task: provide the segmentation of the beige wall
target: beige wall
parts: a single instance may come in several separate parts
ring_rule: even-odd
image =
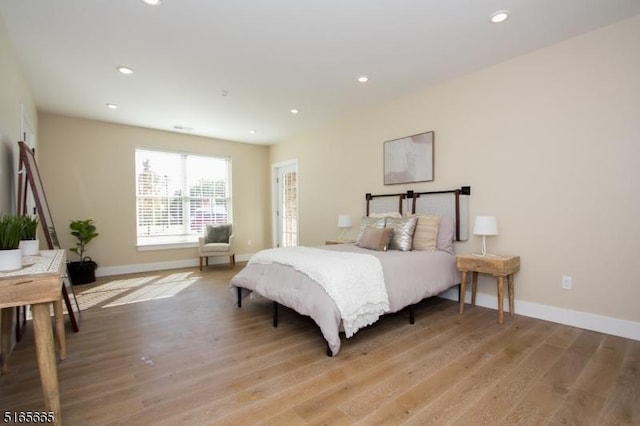
[[[39,166],[56,229],[63,247],[74,247],[75,241],[69,233],[69,221],[76,219],[94,219],[100,235],[87,246],[87,254],[99,263],[101,269],[187,260],[197,261],[197,248],[138,252],[136,246],[136,228],[134,151],[136,147],[154,148],[207,155],[229,156],[232,160],[232,188],[234,229],[238,255],[254,252],[254,247],[263,247],[270,239],[268,218],[269,195],[268,190],[268,147],[223,141],[188,135],[67,117],[43,113],[40,117],[40,136]],[[253,247],[248,246],[248,240],[252,240]]]
[[[17,142],[22,139],[21,135],[22,111],[23,107],[35,130],[37,129],[37,117],[35,105],[28,85],[17,62],[16,54],[11,43],[3,17],[0,14],[0,163],[0,214],[15,213],[16,205],[16,182],[19,154]]]
[[[0,214],[16,214],[16,194],[19,153],[17,142],[21,140],[22,116],[22,110],[26,114],[37,133],[37,116],[34,101],[29,87],[18,63],[5,24],[4,19],[0,14]],[[14,344],[14,338],[12,333],[10,346]]]
[[[337,214],[352,213],[356,227],[363,212],[365,193],[401,192],[409,188],[423,191],[472,185],[471,217],[482,214],[497,215],[500,235],[487,240],[491,252],[521,255],[522,267],[516,278],[516,310],[528,303],[640,322],[640,286],[637,282],[635,264],[640,258],[640,173],[637,163],[640,156],[640,16],[613,25],[440,85],[353,116],[271,148],[270,162],[299,158],[300,206],[300,240],[303,245],[318,244],[337,235]],[[382,182],[382,141],[431,130],[435,130],[435,182],[385,187]],[[457,244],[457,252],[478,251],[480,239],[472,236],[470,242]],[[480,290],[495,299],[494,282],[482,279]],[[561,289],[561,275],[573,276],[573,291]]]

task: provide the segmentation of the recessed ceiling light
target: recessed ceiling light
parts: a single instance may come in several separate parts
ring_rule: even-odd
[[[252,130],[254,129],[250,130],[249,131],[250,134],[255,134],[256,132],[256,130]]]
[[[366,75],[362,75],[357,78],[358,82],[363,83],[367,82],[369,79]]]
[[[290,109],[290,112],[293,114],[298,114],[300,112],[299,109],[293,108],[294,109]]]
[[[506,10],[502,10],[500,11],[495,12],[489,16],[492,23],[499,23],[503,22],[509,17],[510,13],[510,12]]]
[[[120,73],[127,75],[133,74],[134,72],[135,71],[131,68],[124,66],[118,66],[117,69]]]
[[[142,0],[149,5],[156,6],[160,4],[161,2],[161,0]]]
[[[118,105],[116,104],[108,103],[106,104],[107,108],[112,109],[118,109]]]

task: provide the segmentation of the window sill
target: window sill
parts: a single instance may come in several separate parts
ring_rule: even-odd
[[[137,251],[149,251],[166,250],[190,248],[196,248],[198,245],[198,235],[190,235],[186,236],[156,237],[139,237],[137,243]]]

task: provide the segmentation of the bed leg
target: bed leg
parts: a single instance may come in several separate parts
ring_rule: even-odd
[[[242,297],[241,291],[242,293],[241,287],[236,287],[237,289],[237,307],[240,308],[242,307],[242,300],[241,295]]]
[[[329,357],[333,357],[333,354],[331,349],[330,348],[329,344],[327,342],[326,351],[326,355]]]
[[[274,301],[273,304],[273,327],[277,327],[278,325],[278,303]]]
[[[409,322],[410,324],[414,324],[415,322],[415,313],[414,306],[416,305],[410,305],[409,308]]]

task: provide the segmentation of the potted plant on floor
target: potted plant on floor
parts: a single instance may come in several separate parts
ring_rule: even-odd
[[[96,231],[96,227],[93,223],[92,219],[76,220],[71,222],[69,226],[71,230],[71,234],[78,240],[75,247],[70,249],[71,252],[75,253],[80,257],[80,261],[68,262],[67,267],[70,279],[73,285],[90,283],[95,281],[95,271],[98,265],[91,257],[85,256],[86,245],[99,235]]]
[[[33,217],[25,215],[21,217],[22,221],[22,231],[21,240],[19,245],[22,251],[22,256],[33,256],[39,254],[39,241],[36,237],[38,224],[39,223],[37,217]]]
[[[22,233],[23,222],[21,216],[9,215],[3,215],[0,219],[0,271],[8,271],[20,269],[22,266],[22,254],[19,246]]]

